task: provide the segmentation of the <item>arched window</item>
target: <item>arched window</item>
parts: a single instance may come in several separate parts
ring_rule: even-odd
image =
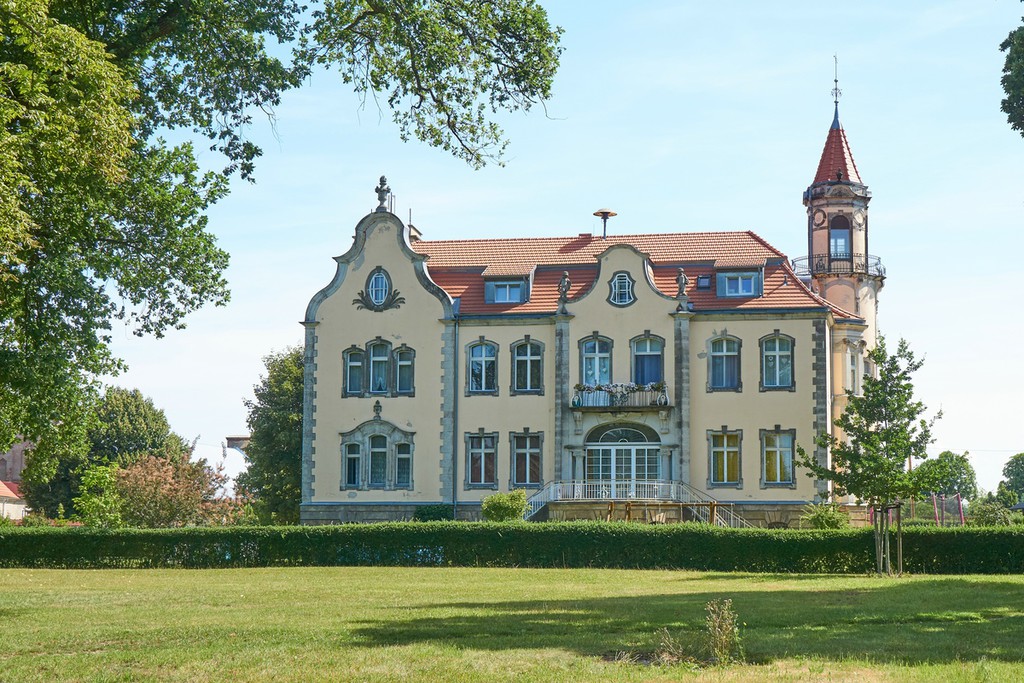
[[[843,215],[838,215],[831,217],[829,233],[830,245],[830,258],[833,260],[849,260],[852,258],[851,249],[851,232],[849,219]]]
[[[468,361],[467,384],[467,393],[476,394],[486,393],[497,394],[497,345],[482,339],[470,345],[467,350]]]
[[[646,336],[632,340],[633,364],[633,382],[637,384],[647,384],[660,382],[664,381],[664,364],[663,359],[664,341],[660,338],[652,336]]]
[[[376,341],[369,344],[367,348],[367,352],[369,363],[369,393],[374,394],[387,394],[389,390],[389,372],[391,352],[391,347],[388,342]]]
[[[610,383],[612,374],[611,357],[612,343],[608,338],[594,336],[580,341],[581,367],[581,380],[583,384],[593,385]]]
[[[512,346],[512,393],[542,393],[542,369],[543,347],[541,343],[530,340],[528,336],[525,340]]]
[[[341,489],[412,489],[414,433],[405,431],[382,419],[376,418],[360,425],[352,431],[341,434],[342,474]]]
[[[742,386],[740,375],[740,340],[733,337],[721,337],[711,341],[710,345],[708,379],[708,391],[740,391]]]
[[[761,384],[760,389],[764,391],[777,390],[794,390],[793,361],[793,353],[794,343],[792,338],[775,330],[774,334],[764,337],[760,340],[761,354]]]

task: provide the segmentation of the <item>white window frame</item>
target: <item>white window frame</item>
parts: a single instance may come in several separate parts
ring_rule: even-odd
[[[378,270],[371,274],[367,286],[367,295],[372,303],[377,306],[383,305],[390,293],[391,285],[389,278],[383,270]]]
[[[365,350],[357,347],[353,347],[344,351],[344,387],[343,394],[346,396],[360,396],[365,392],[366,374],[366,354]],[[360,374],[359,381],[353,387],[352,376],[352,371],[354,367],[358,367]]]
[[[711,340],[709,345],[707,391],[742,391],[742,357],[741,353],[742,343],[737,337],[723,336]],[[734,386],[727,383],[727,375],[728,359],[735,356],[736,372],[736,382]],[[722,379],[721,383],[716,383],[715,372],[716,365],[721,365]],[[729,343],[735,344],[735,350],[729,351]],[[720,342],[724,345],[720,350],[715,348]]]
[[[512,346],[512,379],[511,388],[513,394],[543,394],[543,356],[544,348],[542,344],[528,337]],[[526,386],[521,386],[519,382],[520,376],[519,370],[521,365],[525,367]]]
[[[465,484],[466,489],[479,488],[497,489],[497,456],[498,436],[497,432],[486,433],[482,431],[466,434],[466,461]],[[479,462],[479,478],[474,478],[473,465],[475,460]],[[491,479],[487,480],[488,468],[488,461],[490,465]]]
[[[756,274],[752,273],[737,273],[733,274],[726,274],[724,278],[726,290],[724,296],[729,297],[751,297],[755,295]]]
[[[598,336],[594,336],[581,340],[580,344],[581,364],[581,384],[610,384],[613,370],[612,363],[612,343],[610,339]],[[605,375],[601,373],[601,359],[607,359],[607,371]],[[588,381],[588,367],[593,369],[593,381]],[[601,351],[601,345],[606,345],[607,351]],[[591,344],[593,350],[587,350]]]
[[[795,370],[794,361],[795,339],[776,330],[771,335],[761,338],[760,342],[761,358],[761,384],[760,389],[764,391],[787,390],[795,390]],[[781,382],[779,377],[783,363],[783,359],[788,359],[789,367],[789,375],[788,382]],[[769,369],[771,359],[774,359],[775,377],[770,376]],[[789,347],[787,351],[779,350],[780,342],[785,342]],[[775,349],[768,348],[772,343]]]
[[[795,430],[783,430],[777,424],[773,430],[760,430],[761,450],[761,488],[795,488],[796,484],[794,464],[795,436]],[[771,454],[775,454],[775,466],[774,471],[770,471],[768,460]],[[788,469],[788,479],[783,477]]]
[[[413,488],[413,459],[412,444],[403,442],[395,444],[395,471],[394,488],[412,490]],[[403,482],[401,479],[403,465],[408,473],[408,480]]]
[[[708,430],[707,434],[708,444],[708,488],[742,488],[742,430],[729,430],[725,425],[719,430]],[[735,456],[736,466],[736,480],[728,479],[730,455]],[[716,461],[719,457],[722,462],[721,470],[723,477],[716,480]]]
[[[632,382],[640,384],[637,374],[639,369],[639,365],[638,360],[642,357],[657,357],[659,361],[658,365],[660,373],[660,377],[655,380],[650,380],[646,383],[655,382],[665,382],[664,359],[664,352],[665,344],[664,340],[659,337],[645,333],[645,336],[632,340],[631,343],[633,365]],[[655,343],[658,347],[657,351],[651,351],[651,345]]]
[[[403,345],[394,350],[395,375],[394,382],[394,393],[397,395],[413,395],[415,388],[415,350]],[[402,377],[403,368],[408,368],[408,386],[403,386]]]
[[[510,488],[540,488],[543,484],[543,433],[526,431],[510,433],[511,467]],[[525,458],[525,479],[520,479],[518,475],[518,464]],[[531,479],[531,460],[536,460],[536,480]]]
[[[521,303],[523,300],[524,282],[520,281],[502,281],[493,283],[494,299],[494,303],[502,304],[503,303]]]
[[[609,296],[609,302],[617,306],[628,306],[636,301],[634,286],[635,282],[628,272],[624,271],[619,271],[614,274],[609,282],[610,291]]]
[[[366,356],[368,367],[368,394],[385,395],[389,393],[390,387],[390,375],[391,347],[389,343],[382,341],[375,341],[368,344]]]
[[[467,347],[467,366],[466,391],[468,395],[497,394],[498,390],[498,349],[497,344],[482,339],[471,344]],[[479,386],[474,387],[474,367],[479,367]],[[490,367],[491,373],[487,372]]]

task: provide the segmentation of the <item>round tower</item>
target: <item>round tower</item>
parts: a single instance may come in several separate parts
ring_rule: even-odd
[[[834,116],[814,180],[804,193],[803,202],[807,209],[808,243],[808,256],[794,261],[798,274],[810,277],[818,293],[831,303],[863,319],[868,326],[863,339],[871,349],[875,342],[878,293],[884,284],[885,270],[879,258],[870,254],[868,208],[871,194],[859,175],[844,130],[839,121],[837,96]]]

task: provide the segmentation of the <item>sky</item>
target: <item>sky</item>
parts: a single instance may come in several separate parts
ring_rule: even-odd
[[[417,142],[402,143],[388,111],[361,100],[331,72],[314,73],[303,88],[286,93],[273,122],[258,118],[248,134],[263,150],[254,185],[235,178],[231,195],[211,209],[209,229],[230,254],[231,303],[192,314],[187,329],[144,340],[116,327],[113,348],[131,367],[110,383],[139,389],[165,411],[174,431],[198,442],[197,454],[217,461],[225,435],[247,433],[245,401],[264,371],[263,356],[301,343],[304,307],[335,273],[333,257],[349,250],[356,223],[376,206],[376,180],[385,174],[395,196],[395,213],[418,226],[426,239],[567,235],[600,230],[599,208],[612,208],[609,233],[752,230],[792,258],[806,255],[806,217],[800,196],[813,179],[833,114],[833,55],[839,56],[840,117],[862,178],[872,192],[870,244],[889,274],[880,296],[879,329],[891,341],[905,338],[926,363],[914,378],[917,395],[933,414],[941,409],[931,453],[969,451],[983,489],[995,489],[1005,460],[1024,449],[1018,421],[1024,362],[1011,347],[1024,338],[1019,308],[1024,248],[1024,141],[1000,113],[1002,56],[997,47],[1022,20],[1024,5],[1014,0],[811,2],[580,2],[541,0],[553,23],[564,28],[563,52],[552,99],[542,108],[497,117],[511,140],[504,165],[475,170],[446,153]],[[232,473],[244,465],[236,452],[226,464]],[[210,152],[201,162],[217,168],[223,161]]]

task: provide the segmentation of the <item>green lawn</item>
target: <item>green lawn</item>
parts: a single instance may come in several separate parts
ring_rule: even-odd
[[[3,570],[0,588],[0,681],[100,680],[265,681],[355,680],[454,681],[701,680],[1024,681],[1024,576],[873,578],[608,570],[361,568],[293,568],[229,570]],[[730,597],[743,623],[741,634],[749,663],[699,671],[616,660],[616,652],[650,652],[658,646],[658,630],[666,626],[683,640],[700,637],[706,601]]]

